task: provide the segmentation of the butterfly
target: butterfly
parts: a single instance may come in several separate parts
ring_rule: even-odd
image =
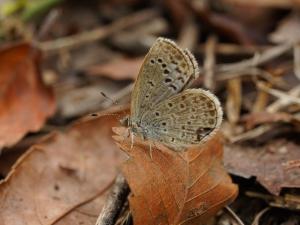
[[[201,89],[188,89],[192,82],[197,78],[199,73],[198,66],[194,56],[188,50],[184,50],[179,47],[171,40],[164,38],[158,38],[148,52],[141,67],[132,92],[131,101],[131,111],[130,116],[126,120],[132,134],[144,139],[162,143],[174,151],[183,151],[189,146],[203,143],[218,130],[222,121],[222,109],[219,101],[217,97],[208,91]]]

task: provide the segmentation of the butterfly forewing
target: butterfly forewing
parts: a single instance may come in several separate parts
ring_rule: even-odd
[[[146,56],[141,68],[132,93],[131,108],[131,121],[139,123],[145,113],[152,110],[159,103],[180,92],[184,89],[194,80],[196,75],[198,75],[198,67],[193,55],[186,50],[182,50],[173,42],[167,39],[162,38],[158,38]]]

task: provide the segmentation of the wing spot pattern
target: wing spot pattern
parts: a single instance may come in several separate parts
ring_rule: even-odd
[[[166,69],[162,72],[166,75],[170,73],[171,72],[167,69]]]
[[[169,87],[175,91],[177,90],[177,87],[174,85],[170,85]]]
[[[210,125],[214,125],[215,123],[214,119],[209,119],[208,122]]]
[[[154,83],[151,81],[146,82],[152,87],[154,87]]]
[[[173,81],[172,80],[171,78],[166,78],[165,81],[165,83],[169,83]]]

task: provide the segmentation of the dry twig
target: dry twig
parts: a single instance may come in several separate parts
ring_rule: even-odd
[[[261,82],[259,83],[258,84],[258,88],[276,97],[281,99],[286,102],[300,104],[300,98],[298,97],[293,96],[286,93],[282,91],[275,89],[270,88],[265,85]],[[299,88],[300,86],[296,86]]]
[[[37,43],[37,46],[44,51],[58,51],[58,50],[74,48],[78,46],[99,40],[103,39],[114,33],[118,31],[129,27],[143,22],[157,16],[157,10],[148,9],[146,10],[137,12],[129,15],[118,20],[107,26],[95,29],[90,31],[82,32],[82,33],[45,42]]]
[[[115,183],[109,196],[106,203],[102,209],[102,210],[97,220],[96,225],[114,225],[117,219],[117,217],[121,210],[126,200],[129,193],[129,187],[123,175],[119,174],[116,179]]]
[[[267,125],[263,125],[248,131],[234,137],[230,138],[230,142],[233,143],[249,140],[253,139],[260,136],[261,135],[273,129],[273,128],[274,127],[269,124],[265,124]]]
[[[237,223],[239,225],[244,225],[243,221],[239,218],[236,214],[229,206],[225,206],[224,210],[227,211],[228,214],[232,216]]]
[[[204,77],[204,86],[208,89],[209,89],[213,91],[215,87],[214,78],[214,69],[216,61],[215,58],[215,49],[217,44],[217,40],[215,36],[210,36],[207,41],[206,44],[205,53],[204,68],[205,72]]]
[[[254,67],[259,66],[265,63],[282,55],[288,51],[293,47],[293,43],[287,43],[289,44],[279,45],[266,50],[260,54],[258,53],[257,53],[251,58],[240,62],[227,64],[221,64],[216,68],[218,73],[222,73],[229,72],[245,70],[245,69]]]
[[[292,103],[294,102],[290,100],[290,97],[298,99],[299,102],[299,98],[296,98],[300,96],[300,85],[297,85],[297,86],[293,88],[289,91],[287,93],[283,93],[283,96],[283,97],[278,96],[278,91],[276,93],[279,98],[279,99],[271,104],[266,108],[266,111],[272,113],[276,112],[285,107],[286,107]],[[281,93],[282,94],[280,91],[279,93]],[[287,96],[289,97],[286,97]]]
[[[264,214],[271,209],[269,208],[271,207],[268,207],[264,209],[257,214],[254,219],[251,225],[259,225],[260,218],[264,215],[262,214]]]

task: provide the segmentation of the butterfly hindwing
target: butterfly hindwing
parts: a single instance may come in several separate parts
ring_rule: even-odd
[[[156,139],[175,150],[180,150],[185,147],[192,144],[199,144],[208,138],[212,134],[215,132],[220,125],[222,120],[222,111],[218,99],[211,93],[202,89],[188,89],[167,99],[158,104],[154,111],[147,112],[144,118],[142,126],[148,126],[149,134],[149,138]]]

